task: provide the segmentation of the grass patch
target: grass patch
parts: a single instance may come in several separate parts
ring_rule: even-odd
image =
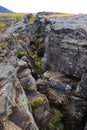
[[[40,72],[41,74],[42,70],[41,66],[42,62],[41,58],[37,55],[37,52],[33,52],[35,53],[31,53],[31,56],[38,70],[38,72]]]
[[[4,43],[0,43],[0,47],[3,49],[7,48],[6,47]]]
[[[23,42],[23,40],[22,39],[18,39],[17,42],[18,44],[22,44]]]
[[[22,13],[0,13],[0,18],[7,18],[9,20],[16,20],[18,21],[26,14]]]
[[[42,107],[46,104],[46,100],[42,97],[35,97],[37,98],[33,99],[32,100],[30,103],[31,107],[33,108]]]
[[[63,116],[61,112],[55,108],[51,108],[50,110],[50,114],[48,128],[50,130],[56,130],[58,128],[61,130],[63,130],[63,125],[61,119],[62,121]]]
[[[67,17],[74,16],[74,14],[70,14],[62,13],[54,13],[50,14],[43,16],[49,18],[54,17]]]
[[[7,26],[4,22],[0,22],[0,33],[4,32]]]
[[[33,17],[32,15],[29,19],[29,22],[34,23],[35,19],[34,15]]]
[[[43,38],[39,37],[41,38],[36,39],[34,44],[31,45],[31,49],[32,51],[30,55],[32,58],[38,71],[40,75],[43,73],[42,64],[42,59],[41,55],[40,57],[38,53],[40,49],[40,47],[43,42]]]
[[[25,56],[27,55],[27,52],[25,51],[20,51],[18,54],[18,58],[22,58],[20,57]]]

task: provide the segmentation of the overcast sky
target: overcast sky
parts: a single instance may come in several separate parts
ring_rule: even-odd
[[[47,11],[57,12],[72,13],[83,13],[87,14],[87,0],[0,0],[0,5],[5,7],[15,12],[29,13],[32,12]]]

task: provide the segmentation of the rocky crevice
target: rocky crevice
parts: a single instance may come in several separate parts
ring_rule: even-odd
[[[47,13],[40,13],[36,14],[31,14],[27,15],[20,21],[16,23],[12,24],[12,26],[7,29],[4,33],[0,35],[0,86],[0,104],[1,102],[0,109],[0,129],[11,130],[13,125],[15,130],[46,130],[62,130],[60,129],[69,130],[86,130],[87,112],[87,95],[86,97],[87,91],[87,73],[86,75],[87,67],[87,49],[86,51],[87,37],[86,39],[87,33],[86,29],[87,21],[86,23],[87,16],[85,15],[72,16],[72,17],[57,18],[51,17],[49,18]],[[52,116],[54,116],[49,113],[53,111],[56,119],[54,122]],[[56,115],[61,117],[64,127],[61,125],[60,120],[56,116]],[[63,117],[61,115],[58,110],[62,111]],[[51,106],[53,107],[51,110]]]
[[[43,68],[46,70],[57,71],[57,74],[60,73],[66,74],[63,80],[61,82],[61,74],[60,77],[60,81],[57,81],[57,84],[54,78],[53,80],[52,74],[50,74],[52,76],[48,76],[49,74],[46,74],[47,81],[49,85],[49,88],[51,88],[51,94],[49,96],[49,91],[48,93],[48,97],[52,102],[52,94],[54,98],[53,103],[58,106],[62,111],[63,108],[63,113],[67,119],[65,117],[64,121],[64,125],[66,130],[83,130],[85,126],[86,120],[86,98],[84,98],[86,91],[86,86],[84,86],[86,80],[86,76],[87,68],[86,70],[87,63],[86,59],[87,55],[86,44],[87,44],[87,40],[86,35],[87,37],[86,28],[85,29],[86,25],[87,24],[84,19],[86,19],[87,17],[86,15],[82,16],[76,16],[68,18],[61,18],[55,21],[55,23],[51,24],[48,28],[47,33],[44,44],[45,44],[45,52],[43,60]],[[74,87],[74,92],[73,89],[72,84],[67,83],[70,88],[70,91],[69,88],[66,88],[67,81],[65,84],[64,81],[67,75],[70,77],[74,77],[74,81],[76,81],[76,79],[78,79],[77,82]],[[56,91],[53,89],[55,89],[56,86]],[[53,93],[52,93],[53,91],[55,92]],[[78,85],[80,84],[81,86]],[[67,91],[64,90],[66,89]],[[81,78],[81,82],[80,80]],[[50,81],[51,79],[51,83]]]

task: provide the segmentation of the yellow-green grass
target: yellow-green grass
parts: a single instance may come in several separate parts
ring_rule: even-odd
[[[49,13],[51,14],[45,15],[43,16],[49,18],[54,17],[67,17],[74,16],[74,14],[61,13],[51,13],[53,14]]]
[[[63,116],[61,112],[55,108],[51,108],[50,110],[50,114],[48,126],[49,130],[57,130],[59,128],[61,130],[63,130],[63,125],[62,120]]]
[[[4,18],[13,19],[19,20],[26,14],[22,13],[0,13],[0,18]]]
[[[7,26],[4,22],[0,22],[0,33],[4,32]]]
[[[21,51],[18,53],[18,57],[21,58],[22,56],[26,56],[27,54],[27,52],[25,51]]]
[[[32,107],[33,108],[42,107],[46,105],[46,99],[45,101],[44,97],[37,97],[33,99],[30,101],[31,108]]]
[[[5,49],[6,47],[4,43],[0,43],[0,48]]]

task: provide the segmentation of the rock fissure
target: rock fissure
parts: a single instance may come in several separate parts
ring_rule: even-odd
[[[80,15],[69,17],[49,17],[49,15],[54,15],[50,13],[41,12],[43,13],[32,14],[28,14],[21,19],[20,21],[12,23],[11,27],[9,26],[4,32],[0,34],[0,95],[0,130],[12,130],[12,125],[15,130],[60,130],[87,130],[87,27],[86,29],[87,23],[87,15]]]

